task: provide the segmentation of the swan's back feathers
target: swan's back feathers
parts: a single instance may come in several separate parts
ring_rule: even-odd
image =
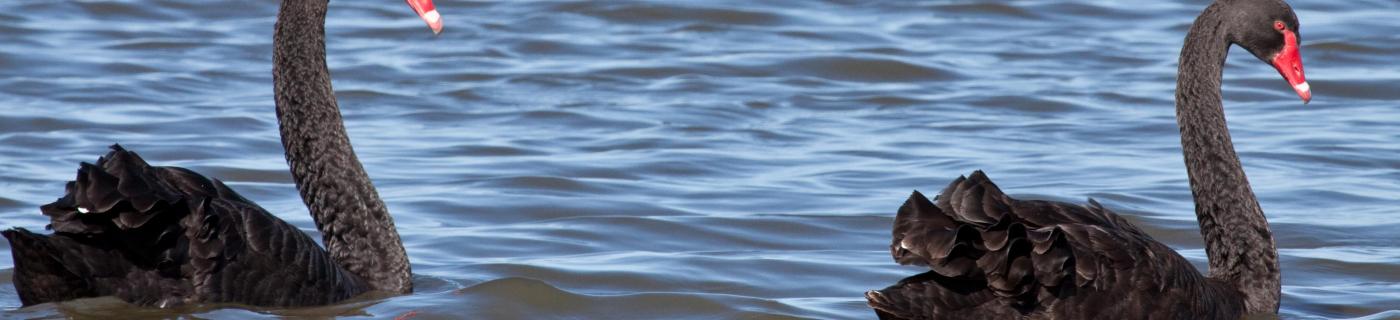
[[[894,286],[867,294],[868,301],[884,319],[999,319],[1048,317],[1047,311],[1074,308],[1078,304],[1110,308],[1135,298],[1114,292],[1135,290],[1163,293],[1181,290],[1198,291],[1204,280],[1186,260],[1122,218],[1092,200],[1085,206],[1049,201],[1016,200],[1006,195],[980,171],[955,180],[932,202],[916,191],[900,208],[895,220],[890,250],[895,261],[904,265],[927,266],[930,272],[905,279]],[[1059,304],[1070,300],[1081,300],[1074,304]]]
[[[231,201],[220,198],[209,198],[190,208],[190,215],[184,221],[184,238],[189,239],[190,266],[192,271],[188,275],[198,302],[232,302],[263,306],[300,306],[329,304],[349,298],[364,292],[367,288],[364,282],[344,270],[306,234],[249,202]]]
[[[40,208],[49,218],[54,235],[39,235],[20,229],[4,231],[11,242],[16,264],[16,283],[22,303],[28,305],[86,297],[113,295],[134,304],[160,306],[193,303],[238,303],[263,306],[290,306],[328,304],[365,292],[365,283],[344,271],[305,233],[270,214],[219,182],[182,168],[150,166],[136,154],[114,145],[113,150],[93,164],[84,163],[63,197]]]

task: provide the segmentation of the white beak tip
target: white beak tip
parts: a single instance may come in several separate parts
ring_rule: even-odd
[[[429,11],[422,14],[421,17],[429,26],[435,34],[440,34],[442,30],[443,25],[441,16],[436,9]]]

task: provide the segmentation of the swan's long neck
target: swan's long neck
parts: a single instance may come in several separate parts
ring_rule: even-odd
[[[1236,286],[1244,295],[1248,313],[1277,313],[1280,293],[1280,276],[1276,249],[1270,229],[1232,144],[1221,102],[1221,83],[1222,71],[1231,43],[1217,15],[1219,4],[1210,7],[1197,19],[1186,39],[1180,59],[1176,94],[1177,116],[1186,166],[1199,224],[1209,261],[1209,277]]]
[[[284,0],[281,7],[275,29],[273,73],[276,107],[285,154],[298,190],[321,232],[326,248],[342,267],[366,281],[374,291],[411,292],[410,266],[392,219],[351,147],[333,91],[325,59],[324,24],[327,0]]]

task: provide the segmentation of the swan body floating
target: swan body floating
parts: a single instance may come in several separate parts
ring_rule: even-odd
[[[1238,45],[1275,67],[1305,103],[1312,99],[1299,56],[1298,20],[1290,7],[1280,0],[1219,0],[1208,6],[1191,27],[1180,55],[1176,95],[1177,116],[1188,177],[1209,263],[1209,273],[1203,276],[1184,257],[1093,200],[1086,205],[1013,199],[1005,194],[981,171],[955,180],[932,202],[916,191],[898,211],[893,228],[892,256],[899,264],[927,266],[930,271],[906,278],[887,288],[866,293],[867,301],[881,319],[1238,319],[1250,315],[1278,313],[1281,285],[1277,252],[1272,234],[1231,142],[1221,102],[1221,74],[1231,44]]]
[[[410,263],[391,217],[351,147],[333,92],[325,61],[324,24],[328,0],[286,0],[281,3],[274,38],[274,94],[281,137],[293,179],[322,236],[323,250],[311,237],[253,203],[219,181],[183,168],[152,166],[135,153],[117,145],[93,164],[83,163],[61,199],[40,207],[54,233],[45,235],[18,228],[2,231],[10,243],[15,263],[14,282],[22,303],[26,306],[88,297],[113,296],[137,305],[165,307],[201,303],[227,303],[282,307],[332,304],[368,291],[410,293],[412,288]],[[431,0],[407,0],[409,4],[436,34],[443,23]]]

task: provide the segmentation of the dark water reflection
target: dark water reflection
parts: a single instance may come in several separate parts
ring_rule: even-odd
[[[1184,31],[1206,2],[1029,1],[982,3],[970,1],[894,2],[813,1],[575,2],[538,1],[466,2],[440,0],[447,31],[435,39],[400,1],[336,1],[328,21],[330,66],[356,148],[394,214],[414,264],[418,294],[309,309],[135,310],[108,298],[17,310],[7,244],[0,244],[0,317],[90,316],[119,312],[146,315],[192,312],[204,317],[361,315],[382,318],[416,311],[416,318],[561,319],[872,318],[860,294],[918,271],[892,264],[885,249],[892,213],[913,188],[933,193],[958,175],[982,168],[1016,196],[1077,201],[1091,196],[1119,210],[1199,264],[1204,262],[1180,155],[1172,103],[1176,56]],[[4,226],[43,227],[37,206],[56,198],[80,161],[93,161],[110,143],[121,142],[155,163],[188,167],[220,179],[310,233],[315,231],[287,176],[272,112],[269,45],[276,4],[272,1],[18,1],[0,2],[0,220]],[[1400,55],[1400,3],[1375,1],[1293,1],[1302,22],[1304,60],[1317,97],[1304,107],[1273,71],[1237,49],[1227,66],[1225,97],[1234,140],[1276,233],[1284,265],[1283,318],[1400,318],[1400,234],[1395,221],[1400,185],[1400,93],[1394,59]]]

